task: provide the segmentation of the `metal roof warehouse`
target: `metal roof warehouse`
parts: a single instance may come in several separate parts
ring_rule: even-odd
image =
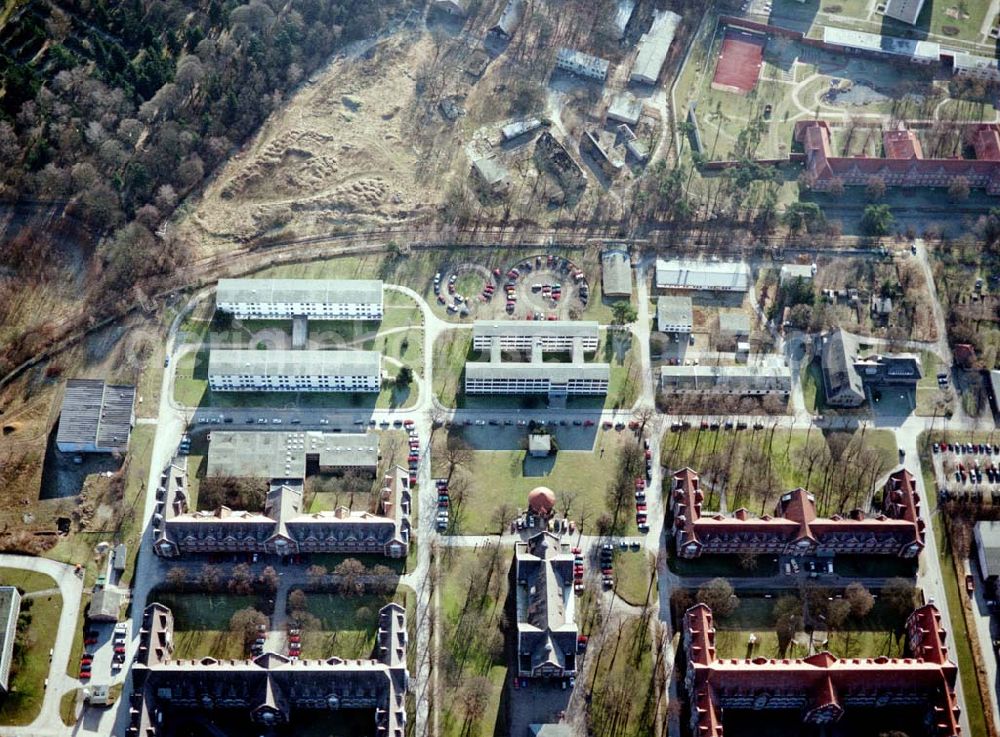
[[[133,408],[136,390],[134,386],[108,385],[101,379],[69,379],[67,383],[62,403],[56,442],[60,451],[106,453],[126,451],[133,420]]]

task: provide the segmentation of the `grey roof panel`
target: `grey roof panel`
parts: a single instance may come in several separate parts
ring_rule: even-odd
[[[136,387],[120,385],[106,385],[102,379],[69,379],[67,383],[62,403],[56,443],[91,444],[99,448],[126,450],[130,431]]]
[[[563,382],[571,379],[590,380],[610,380],[610,365],[606,363],[566,363],[558,362],[536,363],[508,363],[468,362],[465,369],[467,379],[548,379],[558,382]]]
[[[242,375],[265,376],[305,376],[324,375],[347,376],[372,376],[379,375],[381,354],[375,351],[335,350],[274,350],[220,349],[211,351],[209,359],[208,376]]]
[[[262,279],[245,278],[241,279],[219,279],[216,298],[218,303],[257,303],[261,304],[278,303],[352,304],[381,304],[383,297],[383,283],[379,280],[280,279]]]
[[[694,289],[722,289],[740,291],[749,290],[751,276],[748,264],[741,262],[717,262],[693,260],[672,260],[668,261],[657,259],[655,281],[657,288]]]
[[[484,320],[477,320],[473,326],[473,338],[488,337],[525,336],[565,336],[597,338],[599,334],[599,324],[595,321],[579,321],[567,320],[545,321],[507,320],[488,321]]]
[[[208,455],[207,476],[227,476],[278,479],[305,478],[306,457],[316,455],[321,467],[351,467],[374,468],[378,465],[378,436],[374,434],[273,431],[249,431],[212,431]]]

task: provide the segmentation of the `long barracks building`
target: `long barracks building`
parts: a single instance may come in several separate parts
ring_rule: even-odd
[[[154,602],[144,612],[137,657],[132,672],[133,688],[125,737],[157,737],[175,734],[176,720],[185,720],[192,712],[208,719],[247,720],[256,726],[251,734],[269,732],[280,725],[303,724],[314,714],[360,709],[371,713],[374,723],[370,733],[376,737],[404,737],[406,729],[405,695],[408,689],[406,611],[398,604],[392,603],[379,610],[376,640],[370,659],[344,659],[339,657],[297,660],[269,651],[251,660],[222,660],[210,657],[177,660],[173,656],[173,617],[169,608]]]
[[[383,316],[383,283],[378,280],[270,279],[219,279],[216,295],[217,309],[227,312],[240,319],[289,319],[302,316],[322,320],[380,320]]]
[[[729,516],[719,513],[704,516],[701,510],[703,497],[698,474],[688,467],[673,474],[670,506],[673,516],[673,530],[678,556],[692,558],[713,554],[825,555],[844,554],[876,554],[915,558],[924,547],[923,522],[920,518],[919,499],[912,475],[903,468],[890,475],[883,491],[880,514],[869,518],[859,509],[846,516],[818,517],[813,496],[801,488],[782,494],[773,516],[754,517],[743,507]]]
[[[381,354],[375,351],[333,350],[271,350],[224,349],[210,351],[208,377],[210,388],[214,391],[258,391],[378,392],[381,387]]]
[[[919,712],[913,721],[925,724],[930,737],[959,737],[959,705],[954,689],[958,668],[949,658],[939,612],[931,603],[914,610],[906,622],[908,657],[838,658],[823,650],[803,659],[726,659],[717,657],[712,609],[700,603],[685,612],[683,626],[684,648],[688,663],[685,680],[690,702],[690,728],[694,737],[723,737],[726,710],[753,710],[756,719],[766,719],[763,710],[781,710],[799,714],[806,724],[822,726],[838,722],[847,710],[897,708]],[[832,734],[836,732],[821,731],[817,734]]]

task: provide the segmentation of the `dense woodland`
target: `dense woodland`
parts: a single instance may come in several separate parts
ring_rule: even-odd
[[[156,236],[157,228],[186,196],[289,95],[296,86],[346,42],[371,35],[393,15],[405,11],[413,0],[252,0],[245,5],[235,0],[60,0],[29,0],[16,5],[0,32],[0,195],[10,200],[34,199],[63,202],[76,239],[85,239],[92,262],[87,299],[98,315],[138,279],[167,269],[185,259],[183,244]],[[23,274],[43,276],[49,239],[35,232],[0,252],[0,266]],[[0,370],[16,364],[33,346],[13,345],[1,361]],[[0,289],[0,323],[6,318],[13,295]]]

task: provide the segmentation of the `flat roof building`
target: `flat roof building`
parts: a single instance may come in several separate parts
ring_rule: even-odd
[[[557,51],[556,64],[557,68],[579,76],[596,80],[603,82],[607,76],[609,65],[609,61],[572,49],[562,47]]]
[[[134,419],[135,386],[109,385],[99,379],[71,379],[67,381],[61,407],[56,441],[59,451],[70,453],[124,453],[127,449],[130,434]]]
[[[396,602],[379,609],[374,646],[369,659],[330,656],[322,659],[295,659],[269,650],[251,660],[214,658],[178,659],[174,657],[174,624],[171,610],[155,602],[144,610],[136,661],[131,671],[133,691],[125,737],[158,737],[176,732],[178,721],[190,718],[252,720],[258,732],[270,732],[282,725],[307,724],[311,714],[363,710],[374,722],[364,733],[384,737],[403,737],[406,729],[406,695],[408,688],[406,611]]]
[[[633,126],[637,124],[641,116],[643,108],[643,102],[630,93],[623,92],[616,95],[612,100],[607,111],[607,119],[627,124]]]
[[[1000,80],[1000,69],[997,58],[977,55],[955,51],[953,55],[953,71],[957,76],[971,77],[991,81]]]
[[[693,304],[690,296],[663,295],[657,298],[657,328],[659,332],[680,333],[691,333],[693,326]]]
[[[681,20],[681,16],[669,10],[658,11],[654,10],[654,18],[650,30],[641,36],[639,43],[639,50],[630,75],[630,81],[636,83],[655,84],[661,71],[676,33],[677,28]]]
[[[378,392],[381,386],[381,355],[374,351],[338,350],[272,350],[218,349],[210,352],[208,371],[209,386],[214,391],[267,391]]]
[[[508,169],[494,155],[478,157],[472,161],[472,165],[473,171],[481,183],[492,190],[498,190],[509,186],[510,182],[510,174]]]
[[[374,433],[358,434],[332,433],[313,431],[225,431],[213,430],[209,444],[207,467],[207,477],[246,477],[270,479],[304,479],[307,474],[307,466],[313,467],[322,473],[338,473],[349,469],[370,472],[373,476],[378,466],[379,454],[378,436]]]
[[[602,275],[602,292],[605,297],[631,297],[633,285],[633,278],[629,252],[622,248],[606,249],[601,255]]]
[[[538,534],[525,541],[515,542],[515,563],[517,630],[517,674],[523,677],[540,678],[565,677],[575,674],[578,630],[575,621],[575,597],[573,591],[573,571],[574,559],[568,544],[561,543],[558,536],[546,531]]]
[[[982,577],[989,587],[991,593],[988,598],[995,598],[996,593],[1000,587],[1000,521],[990,520],[980,520],[975,523],[973,533],[975,545],[975,553],[977,557]]]
[[[507,142],[538,129],[542,126],[542,121],[537,118],[532,118],[513,122],[502,127],[501,134],[503,141]]]
[[[786,264],[781,267],[779,281],[782,286],[796,279],[803,279],[808,281],[812,281],[815,275],[817,269],[815,264],[810,265],[798,264]]]
[[[521,395],[542,394],[550,397],[569,396],[599,396],[607,394],[610,377],[610,365],[606,363],[564,363],[560,362],[530,363],[468,362],[465,366],[465,390],[467,394],[476,395],[488,394]]]
[[[751,273],[748,265],[743,262],[723,262],[692,260],[667,260],[657,259],[655,269],[655,285],[657,289],[664,290],[733,291],[744,292],[749,289],[751,281]]]
[[[13,586],[0,586],[0,693],[7,693],[9,689],[9,683],[13,652],[17,634],[17,625],[20,613],[21,595],[17,588]]]
[[[924,5],[925,0],[887,0],[885,6],[884,15],[889,18],[911,25],[915,25]]]
[[[585,352],[596,352],[599,341],[599,324],[595,321],[579,321],[567,320],[545,321],[503,320],[477,320],[473,326],[473,348],[477,350],[489,350],[496,344],[502,351],[529,350],[538,345],[543,352],[569,352],[578,343]]]
[[[772,395],[789,396],[791,388],[791,373],[789,368],[783,366],[742,364],[735,366],[663,366],[660,370],[660,390],[668,394],[709,394],[747,396],[761,396]]]
[[[823,27],[823,40],[825,44],[845,49],[889,57],[904,58],[916,63],[927,64],[937,64],[940,58],[941,50],[939,43],[922,40],[916,40],[885,36],[867,32],[850,30],[829,25]]]
[[[216,308],[229,313],[239,319],[289,319],[300,316],[322,320],[380,320],[383,316],[383,283],[379,280],[289,279],[241,279],[219,279],[216,294]]]

